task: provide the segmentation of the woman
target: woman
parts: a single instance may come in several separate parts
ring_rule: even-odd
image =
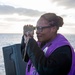
[[[53,13],[46,13],[42,15],[41,16],[37,22],[36,29],[38,30],[36,31],[38,42],[35,41],[33,37],[31,37],[29,36],[33,34],[24,34],[26,35],[26,39],[28,39],[29,40],[27,46],[26,50],[26,54],[28,58],[28,61],[26,69],[26,75],[74,75],[73,73],[73,69],[74,61],[73,59],[74,51],[72,47],[66,38],[62,35],[57,33],[57,32],[60,26],[61,28],[63,24],[63,18]]]

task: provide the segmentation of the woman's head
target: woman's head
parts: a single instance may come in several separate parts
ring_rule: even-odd
[[[57,14],[51,13],[46,13],[42,15],[41,16],[37,22],[36,28],[37,26],[37,32],[36,30],[38,41],[43,42],[47,41],[52,40],[54,39],[57,33],[57,29],[58,31],[59,27],[62,27],[63,23],[63,18],[59,16],[55,15]]]
[[[45,13],[47,14],[43,14],[40,18],[44,18],[47,22],[48,21],[51,26],[53,26],[62,27],[63,23],[63,18],[59,16],[58,16],[54,13]]]

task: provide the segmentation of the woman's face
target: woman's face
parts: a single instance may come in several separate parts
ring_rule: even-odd
[[[49,22],[43,18],[40,18],[38,21],[36,26],[37,30],[36,32],[38,41],[41,42],[46,42],[52,40],[54,36],[54,32],[53,27],[50,27]]]

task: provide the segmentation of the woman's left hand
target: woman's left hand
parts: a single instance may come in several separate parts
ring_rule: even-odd
[[[33,37],[34,33],[34,29],[33,25],[25,25],[24,28],[24,42],[27,43],[28,43],[29,39]]]

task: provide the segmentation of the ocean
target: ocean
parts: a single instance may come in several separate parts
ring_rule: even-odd
[[[5,72],[4,61],[2,47],[3,47],[15,44],[20,43],[21,43],[22,34],[0,34],[0,75],[6,75]],[[75,51],[75,34],[63,34],[68,40],[70,42],[74,49]]]

